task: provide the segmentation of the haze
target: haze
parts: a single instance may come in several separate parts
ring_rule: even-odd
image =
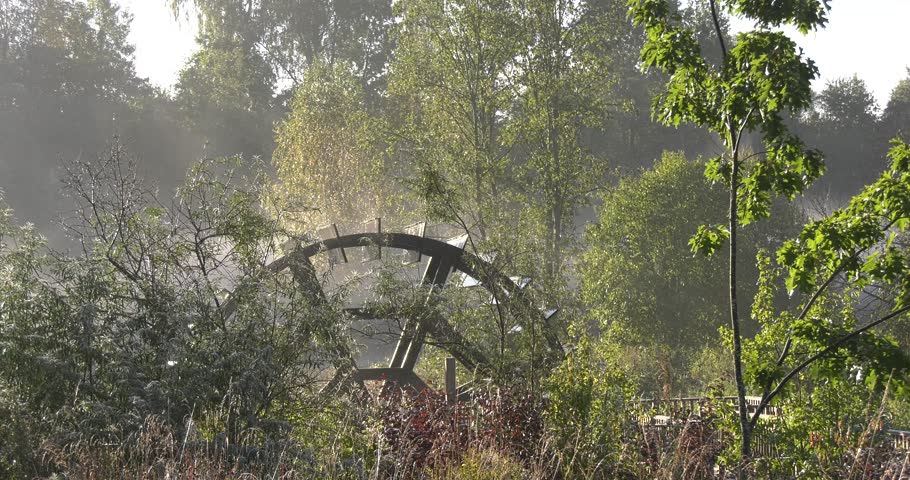
[[[803,35],[792,29],[788,31],[810,58],[817,62],[821,75],[814,85],[818,89],[830,80],[858,75],[866,82],[882,108],[886,104],[891,91],[906,74],[906,68],[910,66],[910,51],[906,23],[910,15],[910,2],[903,0],[839,0],[834,2],[828,26],[822,30]],[[185,15],[175,16],[164,0],[119,0],[119,4],[135,16],[130,41],[136,45],[136,68],[139,75],[162,87],[169,88],[174,85],[179,71],[195,49],[194,38],[197,31],[195,18]],[[733,18],[730,23],[734,32],[745,30],[751,26],[745,20]]]

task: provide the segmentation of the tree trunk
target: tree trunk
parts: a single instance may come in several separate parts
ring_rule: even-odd
[[[739,160],[738,155],[738,139],[733,141],[732,160],[729,199],[729,237],[730,241],[729,260],[729,290],[730,320],[732,332],[734,374],[737,392],[740,425],[741,429],[741,457],[738,469],[739,478],[744,478],[744,467],[751,455],[751,436],[752,430],[746,403],[746,391],[742,367],[742,344],[738,306],[737,279],[737,249],[738,215]],[[731,132],[734,131],[731,125]]]

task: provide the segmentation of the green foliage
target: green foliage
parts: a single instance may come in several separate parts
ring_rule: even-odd
[[[666,124],[695,123],[719,135],[725,147],[724,153],[709,162],[705,172],[707,179],[726,185],[728,191],[727,234],[731,246],[726,277],[729,294],[730,334],[735,386],[740,405],[745,404],[746,390],[742,344],[744,333],[739,311],[741,277],[738,273],[738,227],[769,216],[774,195],[792,200],[821,175],[823,168],[820,152],[807,148],[800,139],[789,131],[784,121],[787,113],[796,113],[808,107],[812,101],[811,82],[819,74],[813,62],[804,58],[789,36],[771,27],[794,26],[803,33],[826,24],[827,0],[788,0],[772,3],[747,0],[708,1],[722,54],[720,63],[713,65],[707,61],[692,29],[681,25],[664,0],[629,0],[630,14],[634,22],[644,28],[647,36],[641,55],[644,68],[658,68],[670,75],[664,92],[655,97],[653,110],[656,118]],[[727,11],[755,21],[757,30],[738,34],[729,48],[721,30],[719,6]],[[739,412],[740,454],[742,463],[751,455],[752,431],[759,415],[749,416],[742,407]],[[758,161],[752,161],[742,153],[744,134],[760,131],[765,150]],[[721,237],[718,231],[704,229],[692,240],[692,250],[712,253]],[[771,388],[766,385],[762,401],[766,402]],[[737,467],[742,478],[744,462]]]
[[[400,20],[395,29],[396,49],[389,76],[389,102],[383,116],[388,129],[385,171],[404,177],[413,203],[425,205],[421,212],[433,220],[451,222],[472,236],[468,248],[495,259],[497,268],[532,278],[534,288],[543,308],[561,308],[560,321],[573,314],[578,302],[569,285],[571,258],[577,252],[576,219],[604,181],[605,159],[591,153],[584,143],[586,133],[603,128],[615,79],[609,67],[609,55],[604,45],[607,34],[605,15],[592,5],[548,0],[525,2],[492,1],[443,3],[434,1],[414,0],[395,4]],[[501,336],[511,328],[496,311]]]
[[[503,203],[504,183],[508,161],[507,150],[501,138],[501,118],[512,102],[509,68],[520,44],[520,38],[508,34],[520,30],[515,13],[506,1],[460,2],[449,6],[433,1],[413,0],[396,4],[396,11],[401,20],[395,27],[396,56],[390,67],[389,91],[392,111],[402,120],[394,135],[395,150],[402,153],[393,161],[406,161],[406,165],[418,165],[437,170],[458,193],[462,209],[458,212],[467,226],[484,237],[487,229],[499,222],[495,217],[504,215]]]
[[[197,0],[201,47],[182,71],[175,99],[192,126],[216,142],[215,151],[269,156],[273,122],[294,91],[290,112],[277,129],[276,165],[282,184],[266,187],[263,178],[235,178],[228,172],[239,165],[203,162],[168,206],[155,199],[123,164],[118,146],[101,162],[72,165],[68,185],[77,205],[68,227],[83,249],[76,257],[47,248],[33,229],[14,227],[10,210],[0,207],[0,415],[13,419],[0,427],[0,475],[35,476],[38,443],[50,439],[64,449],[47,457],[68,466],[81,452],[65,449],[88,438],[125,447],[98,451],[111,468],[96,476],[116,476],[117,464],[148,471],[125,439],[199,434],[204,440],[277,439],[293,433],[329,462],[314,468],[315,476],[357,476],[356,469],[336,466],[350,460],[371,469],[381,452],[355,406],[311,404],[320,368],[350,353],[338,304],[315,301],[291,274],[272,272],[266,265],[297,228],[391,212],[405,183],[431,218],[455,223],[496,268],[533,279],[522,293],[533,311],[517,311],[489,301],[488,292],[428,290],[381,278],[378,297],[392,320],[447,317],[459,330],[431,341],[446,344],[466,337],[475,348],[465,354],[488,361],[474,373],[498,382],[525,382],[536,393],[545,375],[553,454],[564,477],[624,475],[630,447],[642,447],[628,405],[635,389],[655,389],[651,377],[635,378],[627,363],[664,378],[664,395],[679,387],[670,385],[678,361],[701,388],[711,382],[753,324],[739,321],[735,306],[751,295],[756,273],[739,260],[739,272],[726,271],[713,254],[731,252],[732,271],[738,258],[752,258],[759,247],[772,248],[796,216],[775,208],[776,195],[792,201],[823,172],[820,154],[789,131],[791,117],[811,107],[815,67],[778,28],[790,26],[804,32],[826,25],[828,0],[630,1],[632,27],[619,2],[574,2],[564,0],[238,2]],[[739,395],[746,387],[794,412],[775,434],[798,455],[777,468],[836,475],[813,460],[836,463],[861,437],[869,399],[877,399],[885,385],[904,400],[907,354],[890,339],[871,330],[909,307],[910,146],[898,142],[892,151],[890,169],[847,207],[811,223],[777,253],[782,270],[760,255],[758,294],[752,307],[759,334],[745,342],[743,375],[736,371]],[[133,71],[128,17],[108,0],[0,0],[0,121],[6,146],[20,135],[53,138],[61,131],[78,137],[115,117],[137,131],[171,106],[163,94],[152,91]],[[704,164],[669,153],[650,171],[625,179],[607,193],[583,262],[578,262],[575,224],[604,182],[606,158],[596,139],[615,138],[616,164],[649,158],[669,136],[642,125],[634,108],[657,82],[667,89],[655,99],[653,116],[669,128],[692,123],[719,135],[727,150]],[[815,99],[818,125],[838,132],[874,128],[875,105],[858,77],[832,83]],[[534,469],[506,452],[472,445],[467,456],[427,475],[518,479]],[[553,348],[545,345],[543,330],[574,322],[589,310],[606,333],[602,343],[584,337],[568,359],[551,373]],[[863,288],[877,288],[891,304],[888,317],[869,319],[855,307]],[[903,81],[893,93],[881,125],[899,130],[909,96]],[[800,314],[781,311],[780,290],[773,286],[784,270],[791,295],[806,302]],[[746,16],[758,30],[730,37],[725,13]],[[713,341],[733,289],[732,329]],[[765,147],[759,153],[748,153],[746,133],[756,131]],[[92,151],[91,143],[53,145],[53,158],[60,151]],[[575,265],[581,265],[583,305],[570,283]],[[560,307],[554,325],[540,321],[539,308]],[[394,214],[417,220],[417,209],[401,202]],[[640,44],[645,77],[626,50]],[[180,457],[163,457],[168,472],[181,472]],[[808,445],[798,436],[807,431],[821,435]],[[698,146],[705,137],[689,134],[686,146]],[[216,472],[224,473],[231,463],[219,456]],[[780,221],[739,228],[770,216]],[[496,439],[508,437],[509,428],[498,427]],[[693,452],[681,436],[679,452]]]
[[[666,83],[667,75],[653,70],[641,71],[639,54],[646,37],[643,31],[629,21],[626,2],[587,2],[585,18],[597,19],[589,24],[598,30],[597,35],[585,48],[593,54],[602,56],[601,62],[606,64],[602,70],[608,72],[613,82],[606,100],[609,106],[603,129],[593,129],[586,133],[581,144],[594,154],[608,158],[611,167],[635,169],[648,166],[666,150],[702,153],[705,146],[716,142],[709,133],[693,126],[668,127],[652,121],[650,108],[654,94]],[[693,28],[696,39],[705,52],[709,62],[720,63],[721,51],[717,44],[714,25],[710,15],[705,13],[703,0],[692,2],[671,1],[669,9],[679,12],[681,23]],[[719,20],[725,37],[729,37],[729,23],[724,17]]]
[[[835,376],[824,382],[802,381],[795,385],[792,394],[780,404],[786,414],[771,421],[763,421],[758,424],[758,432],[765,441],[774,445],[777,450],[788,454],[768,456],[756,462],[761,476],[775,478],[798,472],[802,478],[882,478],[882,469],[888,465],[881,460],[882,453],[890,451],[889,438],[880,431],[885,428],[888,393],[872,392],[854,378]]]
[[[827,13],[830,8],[830,0],[785,0],[769,4],[760,0],[726,0],[722,3],[733,12],[758,20],[761,27],[779,27],[790,23],[803,33],[825,26],[827,22]]]
[[[264,215],[257,205],[266,188],[261,178],[235,178],[229,167],[205,163],[195,169],[171,207],[156,202],[131,171],[124,151],[116,144],[101,162],[72,164],[68,184],[77,209],[70,227],[81,243],[83,254],[72,258],[46,250],[41,239],[27,230],[18,232],[14,243],[6,242],[0,254],[0,384],[7,402],[24,404],[35,418],[54,418],[37,433],[65,443],[83,437],[118,442],[137,430],[150,414],[178,428],[197,414],[215,411],[223,413],[223,434],[233,442],[248,427],[264,428],[282,404],[307,398],[321,369],[348,351],[347,341],[335,306],[314,301],[288,273],[275,273],[266,266],[288,236],[275,220]]]
[[[582,269],[582,290],[585,300],[603,327],[633,345],[660,345],[669,350],[698,349],[712,338],[722,323],[726,294],[724,290],[724,265],[720,259],[691,254],[685,242],[698,227],[700,235],[715,235],[715,248],[719,248],[725,227],[717,226],[710,230],[698,224],[717,224],[723,221],[726,200],[720,185],[712,185],[702,176],[703,164],[686,160],[680,153],[666,153],[653,169],[641,172],[639,176],[625,178],[606,194],[598,223],[590,228],[587,234],[589,246]],[[774,222],[753,226],[744,232],[746,241],[740,244],[741,255],[755,256],[756,248],[771,248],[797,231],[798,214],[792,209],[779,205]],[[742,278],[757,278],[755,270],[745,270]]]
[[[631,442],[631,436],[635,430],[629,404],[636,390],[636,384],[618,365],[619,350],[605,342],[598,342],[584,335],[563,363],[552,372],[547,384],[550,397],[546,415],[546,423],[553,438],[553,447],[559,456],[558,463],[564,478],[609,478],[620,473],[625,467],[627,442]]]
[[[905,274],[906,253],[893,242],[899,232],[905,232],[910,226],[910,145],[896,140],[890,152],[890,167],[878,180],[852,199],[849,205],[824,218],[810,222],[796,239],[787,242],[778,253],[778,261],[788,269],[787,288],[810,294],[832,273],[844,274],[857,289],[875,282],[895,286],[895,306],[902,309],[910,298],[910,279]]]
[[[216,154],[227,155],[241,153],[268,157],[272,150],[272,125],[283,111],[296,86],[305,81],[309,69],[320,62],[356,71],[363,88],[371,95],[367,99],[376,99],[385,83],[385,70],[390,47],[388,33],[391,22],[391,1],[351,2],[334,1],[301,3],[294,1],[240,3],[222,0],[205,0],[193,2],[174,0],[170,2],[175,14],[184,10],[197,11],[199,21],[198,50],[181,71],[176,98],[190,126],[208,138]]]
[[[542,274],[555,282],[562,281],[565,255],[571,252],[575,237],[575,217],[579,209],[589,205],[593,192],[603,185],[607,165],[605,157],[593,155],[581,142],[584,128],[596,131],[604,129],[616,76],[608,54],[598,48],[607,35],[609,18],[587,5],[561,0],[542,0],[522,3],[515,14],[519,22],[517,38],[522,41],[517,59],[510,67],[517,72],[512,88],[519,92],[505,124],[504,142],[514,151],[526,152],[510,167],[517,181],[507,187],[514,191],[512,198],[522,211],[522,233],[543,240],[537,261],[545,265]]]
[[[312,209],[300,215],[298,221],[308,228],[341,221],[352,223],[383,215],[383,204],[392,194],[386,182],[378,181],[386,173],[374,156],[375,149],[370,146],[372,120],[365,106],[365,93],[352,64],[338,62],[333,65],[315,61],[307,70],[302,82],[296,89],[289,114],[276,129],[276,148],[273,159],[280,182],[277,186],[277,196],[284,201]]]
[[[769,257],[760,254],[759,260],[762,270],[759,293],[752,314],[762,325],[761,332],[753,339],[746,342],[746,357],[749,368],[747,378],[755,389],[764,389],[779,382],[791,369],[790,362],[805,359],[809,354],[821,351],[856,329],[862,319],[853,309],[857,297],[849,292],[828,292],[816,299],[800,318],[788,312],[777,312],[767,302],[773,288],[772,279],[777,278],[778,272],[771,266]],[[864,388],[870,391],[881,391],[887,382],[893,394],[903,397],[905,393],[903,372],[910,366],[910,358],[891,341],[873,334],[866,334],[842,344],[829,355],[820,358],[797,378],[803,387],[793,386],[803,399],[813,399],[813,389],[820,384],[855,389]],[[781,349],[781,339],[786,339],[787,345]],[[788,398],[787,405],[793,400]]]
[[[505,213],[509,206],[521,206],[522,219],[536,229],[532,233],[546,237],[549,251],[558,254],[570,240],[574,214],[590,200],[590,193],[601,181],[604,163],[581,147],[583,128],[602,127],[613,78],[606,69],[608,56],[597,48],[604,34],[599,12],[566,1],[544,1],[515,4],[500,1],[474,2],[448,6],[431,1],[409,1],[397,5],[402,21],[397,27],[397,51],[391,68],[389,89],[395,114],[402,117],[392,140],[399,158],[438,170],[459,195],[461,212],[467,224],[484,238],[489,229],[512,223]]]
[[[826,84],[825,88],[816,94],[812,109],[801,115],[801,123],[795,128],[809,141],[824,153],[828,172],[815,188],[815,192],[830,191],[838,203],[849,201],[849,196],[876,179],[887,166],[882,160],[887,150],[885,141],[896,133],[888,123],[878,117],[879,110],[874,97],[863,80],[855,75],[851,78],[840,78]]]
[[[631,0],[630,12],[635,22],[645,28],[648,38],[641,53],[644,68],[658,68],[671,75],[665,92],[655,97],[654,114],[661,123],[677,125],[685,121],[703,126],[718,134],[730,152],[709,162],[707,173],[711,180],[734,186],[739,201],[738,218],[744,225],[769,215],[772,194],[793,198],[821,175],[823,168],[819,152],[806,148],[798,138],[789,133],[784,121],[784,112],[797,112],[809,106],[812,98],[810,83],[817,75],[817,69],[812,61],[803,58],[792,41],[783,33],[762,29],[737,35],[731,48],[725,51],[723,62],[716,69],[706,62],[693,29],[679,25],[677,16],[673,15],[666,2],[658,0]],[[796,0],[768,6],[760,2],[723,2],[729,10],[753,18],[763,27],[792,23],[803,29],[824,26],[824,3],[817,0]],[[761,130],[766,152],[763,161],[739,166],[739,152],[743,132]]]
[[[0,5],[0,9],[4,30],[4,47],[0,65],[4,74],[0,83],[0,105],[21,108],[26,95],[34,92],[43,95],[74,98],[84,96],[111,101],[125,101],[135,96],[143,85],[135,76],[132,60],[134,47],[127,42],[131,17],[120,10],[120,7],[108,0],[95,0],[84,2],[69,0],[55,0],[42,2],[26,1],[5,1]]]
[[[269,107],[272,95],[271,89],[274,79],[263,59],[240,44],[230,40],[212,39],[191,57],[186,67],[182,70],[177,87],[177,99],[189,114],[204,116],[210,111],[222,115],[232,110],[243,111],[261,111]]]
[[[869,127],[875,122],[878,108],[874,97],[864,82],[855,75],[851,78],[841,78],[827,83],[825,88],[819,94],[817,100],[819,111],[820,119],[826,126],[835,130],[842,130],[850,128]]]
[[[392,1],[355,2],[334,0],[311,2],[284,1],[238,3],[226,0],[168,0],[175,14],[184,11],[195,11],[199,14],[200,32],[199,43],[205,46],[210,38],[229,39],[240,43],[266,60],[270,76],[289,80],[292,87],[299,83],[308,68],[319,60],[330,64],[352,62],[372,94],[382,85],[390,48],[388,28],[392,20]]]
[[[460,463],[435,469],[428,472],[427,478],[434,480],[517,480],[529,478],[529,473],[519,461],[502,452],[490,448],[480,450],[470,449]]]
[[[876,435],[891,410],[900,418],[901,409],[892,407],[906,401],[910,357],[892,341],[871,329],[906,310],[902,275],[889,267],[893,259],[880,264],[880,257],[893,257],[899,249],[888,234],[907,215],[885,199],[902,194],[905,184],[890,192],[888,180],[900,176],[907,159],[906,145],[896,144],[892,152],[892,168],[875,184],[856,197],[848,207],[807,225],[800,236],[779,249],[778,259],[782,269],[789,271],[791,288],[811,294],[798,315],[774,310],[769,304],[770,293],[774,288],[770,280],[777,276],[768,257],[759,257],[763,275],[753,314],[762,325],[761,333],[744,346],[748,377],[754,388],[762,390],[763,403],[773,399],[786,410],[786,416],[775,425],[757,425],[791,453],[789,458],[771,461],[769,467],[791,472],[794,467],[814,475],[848,476],[860,461],[870,465],[880,461]],[[893,302],[892,313],[882,316],[874,310],[868,313],[853,307],[865,296],[864,286],[878,284]],[[843,277],[850,283],[839,289],[830,288],[832,281]],[[864,451],[862,460],[851,452]]]
[[[716,263],[692,256],[685,247],[685,239],[694,230],[696,223],[687,221],[686,215],[697,205],[700,212],[721,219],[723,199],[716,190],[713,195],[701,175],[697,164],[687,162],[681,154],[666,154],[653,170],[643,172],[640,178],[625,178],[605,196],[599,223],[587,232],[589,247],[582,272],[584,298],[604,326],[629,332],[631,341],[645,335],[660,335],[655,340],[661,343],[671,342],[685,332],[700,337],[717,329],[708,324],[698,335],[692,328],[720,315],[718,301],[722,301],[722,296],[711,302],[693,293],[717,291],[705,284],[701,289],[698,282],[710,282],[717,278]],[[687,292],[671,298],[692,304],[673,306],[666,294],[684,286],[689,286]],[[683,315],[690,321],[675,317]]]
[[[728,227],[721,225],[712,225],[714,226],[699,225],[698,229],[694,236],[689,240],[688,244],[691,250],[709,256],[713,255],[729,238],[730,233]]]
[[[871,329],[906,308],[900,272],[889,267],[894,260],[883,260],[879,257],[892,257],[902,250],[890,238],[890,233],[905,215],[892,202],[887,209],[882,204],[896,192],[880,192],[889,188],[888,178],[900,178],[907,159],[906,145],[897,143],[892,151],[892,168],[854,199],[849,206],[806,225],[798,238],[787,242],[778,252],[779,269],[787,271],[789,289],[810,294],[799,314],[779,312],[769,304],[779,274],[768,256],[760,255],[758,261],[763,275],[752,314],[762,326],[760,334],[745,344],[747,379],[754,388],[763,392],[763,399],[772,399],[786,411],[784,418],[772,425],[758,426],[793,454],[786,459],[772,460],[771,467],[790,472],[794,468],[816,475],[843,475],[845,460],[853,449],[860,448],[875,451],[874,439],[889,411],[901,412],[889,406],[906,400],[910,356],[893,341]],[[865,287],[873,283],[884,287],[895,311],[884,316],[859,302],[865,298]],[[829,286],[840,277],[850,282],[836,289]]]
[[[10,202],[16,206],[18,215],[36,224],[54,246],[63,244],[65,234],[56,225],[56,212],[71,209],[57,194],[61,186],[55,173],[61,161],[102,150],[114,133],[130,141],[132,151],[147,161],[148,170],[165,190],[178,185],[190,159],[198,155],[203,142],[180,127],[176,119],[178,112],[166,95],[135,74],[134,47],[128,40],[132,18],[116,2],[105,0],[2,0],[0,4],[0,157],[0,174]]]
[[[200,39],[200,49],[194,53],[180,72],[174,99],[189,125],[215,143],[215,153],[228,154],[242,152],[248,155],[268,155],[271,150],[272,127],[263,122],[273,107],[273,88],[277,78],[266,60],[252,45],[231,37],[208,36],[202,35]]]
[[[887,104],[883,113],[883,122],[887,131],[886,134],[893,135],[899,135],[906,141],[910,136],[910,71],[908,71],[908,77],[899,81],[892,91]]]
[[[375,434],[375,419],[369,415],[374,412],[350,398],[336,397],[325,397],[316,402],[300,402],[286,405],[286,417],[291,428],[290,438],[306,448],[312,464],[306,466],[313,478],[358,478],[362,470],[372,471],[375,467],[376,454],[381,445],[377,445]]]
[[[775,318],[772,314],[758,312],[760,320],[766,324],[765,332],[755,340],[758,345],[765,345],[764,360],[756,359],[760,378],[757,383],[767,390],[787,372],[784,362],[790,351],[817,352],[818,365],[810,367],[830,375],[849,369],[860,369],[862,378],[870,387],[881,388],[885,379],[892,378],[891,387],[896,395],[904,395],[906,374],[910,368],[910,357],[893,342],[874,333],[871,329],[908,309],[908,281],[905,274],[906,251],[894,238],[910,226],[910,196],[907,189],[910,146],[897,141],[890,152],[891,166],[878,181],[856,196],[847,207],[806,225],[798,237],[785,243],[777,253],[778,262],[787,273],[787,289],[811,295],[799,316],[785,315]],[[890,300],[891,314],[864,320],[852,312],[850,298],[838,299],[836,293],[827,290],[832,281],[843,277],[850,282],[845,294],[861,295],[866,287],[873,285],[881,286]],[[770,351],[775,339],[787,338],[788,347],[779,355]],[[841,302],[840,312],[831,308]],[[791,372],[799,373],[806,363]],[[765,259],[765,269],[771,269]]]

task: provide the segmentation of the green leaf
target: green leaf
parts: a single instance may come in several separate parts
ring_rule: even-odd
[[[688,241],[691,251],[700,253],[709,256],[713,255],[717,249],[721,247],[725,241],[729,239],[729,230],[726,226],[720,225],[709,226],[701,225],[695,235]]]

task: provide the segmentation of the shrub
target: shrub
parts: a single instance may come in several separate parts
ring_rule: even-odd
[[[472,448],[465,453],[461,461],[444,465],[438,469],[429,471],[426,476],[432,480],[527,480],[534,477],[521,461],[497,449],[492,447],[480,450]]]
[[[539,457],[543,430],[542,418],[543,404],[539,398],[518,389],[490,389],[477,392],[471,401],[449,406],[443,393],[427,390],[417,394],[412,391],[394,388],[387,390],[382,399],[380,418],[384,473],[399,478],[416,478],[428,471],[446,472],[465,461],[465,453],[473,450],[478,456],[471,461],[491,461],[494,457],[483,457],[482,452],[494,452],[497,459],[508,458],[526,468]]]
[[[141,183],[124,149],[116,144],[100,161],[70,165],[66,182],[76,208],[66,225],[79,243],[80,255],[70,256],[51,251],[31,230],[12,228],[5,213],[0,254],[0,401],[21,411],[32,419],[44,419],[32,438],[20,440],[29,448],[2,447],[5,455],[20,454],[45,440],[61,446],[88,438],[101,443],[121,443],[137,433],[150,415],[178,431],[202,412],[218,412],[216,431],[237,444],[240,433],[254,429],[271,436],[273,420],[283,420],[282,405],[307,403],[321,369],[347,355],[349,344],[338,306],[313,294],[294,262],[290,272],[277,272],[267,266],[290,236],[281,228],[280,212],[266,212],[259,204],[267,190],[263,177],[241,177],[230,161],[204,161],[194,168],[172,204],[163,204]],[[20,457],[20,464],[35,461]]]
[[[605,343],[596,343],[584,336],[574,350],[551,375],[548,382],[549,400],[545,417],[548,434],[552,437],[550,449],[559,470],[564,478],[607,478],[622,477],[626,464],[637,460],[636,443],[640,430],[630,406],[635,384],[615,363],[616,350]]]

